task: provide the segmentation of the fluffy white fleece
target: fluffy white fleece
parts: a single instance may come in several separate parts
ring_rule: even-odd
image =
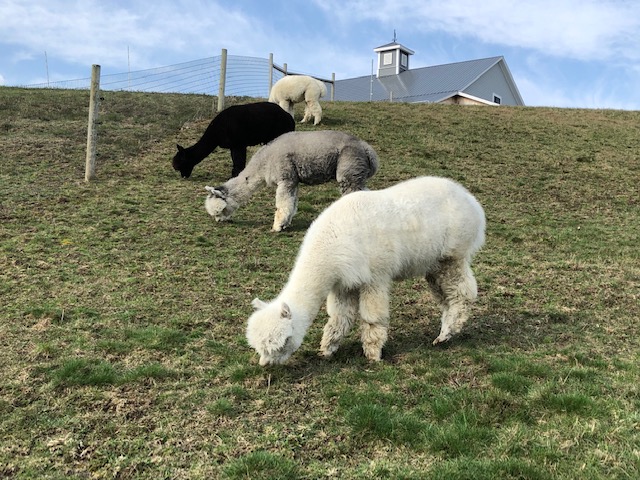
[[[319,124],[322,119],[322,109],[318,100],[326,95],[326,87],[324,83],[312,77],[304,75],[288,75],[277,81],[270,90],[269,101],[278,104],[294,118],[294,103],[306,102],[304,116],[301,123],[307,122],[313,116],[315,125]]]
[[[389,319],[389,293],[393,281],[410,277],[425,277],[442,310],[440,333],[433,343],[444,342],[459,332],[469,316],[469,308],[477,295],[477,286],[470,265],[473,256],[484,244],[485,216],[481,205],[465,188],[449,179],[434,177],[420,177],[400,183],[384,190],[355,192],[340,198],[325,210],[308,229],[288,281],[276,299],[267,303],[255,298],[253,305],[256,309],[249,319],[246,333],[248,342],[260,356],[259,365],[283,363],[299,348],[307,331],[326,299],[328,317],[319,351],[327,357],[337,350],[342,339],[359,319],[361,327],[361,338],[365,356],[372,361],[380,360],[383,346],[386,342]]]

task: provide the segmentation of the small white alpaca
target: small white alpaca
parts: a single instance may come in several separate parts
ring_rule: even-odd
[[[304,75],[288,75],[277,81],[271,89],[269,97],[269,102],[276,103],[294,118],[294,103],[306,102],[304,116],[301,122],[304,123],[314,117],[314,125],[319,124],[322,118],[322,110],[318,100],[326,94],[326,87],[324,83],[312,77]]]
[[[256,152],[245,169],[222,185],[217,187],[205,186],[209,194],[205,202],[205,207],[208,213],[218,221],[228,220],[238,207],[246,203],[255,192],[265,186],[276,186],[276,210],[272,230],[278,232],[289,226],[297,210],[298,200],[297,192],[299,183],[312,185],[324,183],[336,178],[342,195],[364,189],[368,178],[374,175],[378,168],[378,158],[372,147],[366,142],[346,133],[328,130],[309,132],[290,132],[280,136]]]
[[[425,277],[442,310],[440,333],[433,344],[446,341],[459,332],[469,316],[470,306],[477,297],[477,285],[470,266],[472,258],[484,243],[485,215],[481,205],[464,187],[448,179],[436,177],[419,177],[383,190],[356,192],[341,198],[328,207],[308,229],[288,281],[276,299],[266,304],[257,298],[252,302],[256,310],[249,319],[246,334],[249,345],[260,355],[259,365],[283,363],[300,347],[306,332],[326,299],[329,319],[325,326],[320,348],[321,354],[327,357],[333,354],[359,317],[361,325],[361,339],[365,356],[371,361],[379,361],[388,335],[389,315],[389,293],[394,280],[419,276]]]

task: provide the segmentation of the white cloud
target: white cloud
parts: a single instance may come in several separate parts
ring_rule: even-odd
[[[400,37],[402,32],[443,33],[456,37],[472,38],[487,43],[512,47],[521,47],[554,55],[582,60],[608,60],[621,56],[628,59],[640,60],[640,50],[636,49],[640,41],[640,2],[632,2],[605,0],[538,0],[534,2],[514,2],[510,0],[451,0],[444,2],[437,0],[314,0],[318,7],[334,13],[342,25],[372,20],[391,29],[397,29]]]
[[[603,67],[595,64],[575,70],[561,62],[552,62],[540,55],[531,55],[521,62],[516,70],[511,70],[520,92],[527,105],[534,106],[546,106],[580,108],[607,108],[633,110],[640,110],[640,97],[637,93],[636,85],[640,82],[640,72],[635,72],[631,69],[623,69],[613,66]]]
[[[212,2],[181,2],[158,0],[151,5],[146,2],[104,2],[97,0],[70,3],[63,0],[0,0],[0,18],[13,20],[4,23],[0,33],[0,42],[21,47],[29,51],[47,52],[52,56],[71,63],[115,65],[126,63],[128,46],[139,68],[157,66],[159,58],[180,55],[182,61],[217,55],[223,47],[245,52],[265,43],[265,37],[260,28],[250,19],[228,7],[224,7]]]

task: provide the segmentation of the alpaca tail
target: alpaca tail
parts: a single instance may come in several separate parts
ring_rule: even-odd
[[[362,142],[364,150],[367,156],[369,164],[369,173],[367,178],[371,178],[378,170],[379,166],[379,160],[377,154],[373,148],[366,142]]]
[[[327,89],[325,83],[317,79],[315,80],[318,82],[320,89],[320,93],[319,97],[323,97],[326,96],[327,92]]]

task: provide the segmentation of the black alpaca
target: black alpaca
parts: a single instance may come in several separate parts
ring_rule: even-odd
[[[274,103],[266,102],[258,102],[229,107],[218,114],[211,122],[198,142],[187,148],[177,145],[178,151],[172,161],[173,169],[180,171],[182,177],[187,179],[191,175],[193,168],[204,159],[218,147],[230,149],[233,164],[231,176],[235,177],[244,169],[246,162],[246,148],[250,146],[267,143],[282,134],[295,129],[295,123],[290,114]]]

